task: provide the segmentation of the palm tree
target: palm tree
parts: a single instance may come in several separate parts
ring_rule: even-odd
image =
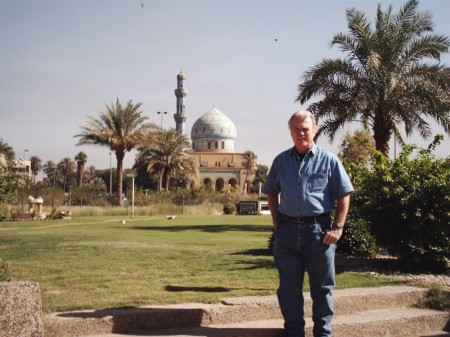
[[[15,159],[15,153],[12,147],[7,143],[3,141],[3,138],[0,138],[0,154],[4,154],[3,155],[6,161],[11,161]]]
[[[63,177],[63,187],[64,193],[66,190],[67,178],[69,174],[73,173],[73,172],[75,168],[75,163],[69,157],[65,157],[58,163],[57,168],[57,172],[59,172]]]
[[[242,191],[245,192],[245,188],[248,178],[249,175],[254,173],[256,170],[257,164],[256,159],[257,161],[257,155],[252,151],[248,150],[244,152],[242,157],[243,159],[242,163],[242,167],[246,170],[246,178],[245,178]],[[251,186],[247,186],[248,189]]]
[[[197,165],[193,157],[189,156],[186,150],[190,145],[186,136],[174,129],[168,130],[161,130],[153,134],[148,135],[142,146],[138,147],[138,153],[135,162],[134,168],[139,168],[146,167],[147,171],[151,173],[157,173],[160,178],[160,190],[162,190],[164,181],[164,188],[167,192],[169,188],[170,177],[185,175],[187,176],[197,174]]]
[[[126,152],[130,151],[141,143],[142,137],[150,131],[159,129],[154,123],[146,123],[147,117],[142,115],[143,113],[139,110],[142,103],[132,104],[131,100],[124,106],[121,105],[118,98],[115,104],[107,105],[105,112],[100,112],[98,118],[88,117],[88,122],[82,127],[82,133],[75,136],[79,138],[78,145],[96,145],[108,147],[110,151],[115,153],[117,161],[117,192],[118,204],[122,205],[123,160]]]
[[[89,185],[89,189],[95,192],[106,192],[107,190],[107,186],[104,180],[100,177],[93,177],[90,181],[88,187]]]
[[[82,187],[84,175],[84,167],[87,161],[87,156],[84,152],[80,151],[74,158],[77,164],[77,185]]]
[[[43,170],[42,161],[39,157],[35,156],[33,156],[30,158],[31,166],[31,171],[33,175],[33,182],[35,185],[36,181],[36,177],[39,171]]]
[[[96,174],[96,167],[93,165],[92,165],[87,168],[87,171],[84,172],[84,178],[87,182],[91,183],[89,182],[94,179],[97,175]]]
[[[48,160],[43,166],[43,172],[46,174],[48,182],[49,182],[51,186],[54,186],[55,185],[56,177],[56,165],[52,160]]]
[[[317,136],[323,133],[333,140],[337,131],[348,123],[356,121],[361,122],[363,126],[372,130],[377,149],[388,157],[389,151],[389,141],[392,135],[400,143],[404,144],[399,127],[404,124],[406,136],[410,136],[417,129],[423,138],[430,136],[431,132],[426,118],[431,117],[441,125],[447,133],[450,132],[450,68],[440,64],[441,54],[448,52],[450,42],[448,37],[433,34],[433,25],[431,13],[417,11],[418,0],[409,0],[397,14],[392,13],[392,6],[384,13],[379,4],[374,28],[363,13],[353,8],[349,9],[346,13],[350,34],[340,33],[334,36],[331,45],[336,45],[347,54],[346,59],[326,59],[303,74],[303,82],[299,86],[297,101],[303,104],[313,96],[321,96],[321,100],[310,105],[310,109],[318,119],[325,119],[318,131]]]

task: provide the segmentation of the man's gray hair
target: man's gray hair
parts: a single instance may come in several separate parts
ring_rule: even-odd
[[[290,130],[291,130],[293,121],[296,117],[300,117],[302,119],[309,118],[307,117],[311,118],[312,124],[314,129],[317,129],[317,125],[315,117],[310,111],[300,110],[295,112],[294,112],[288,121],[288,125]]]

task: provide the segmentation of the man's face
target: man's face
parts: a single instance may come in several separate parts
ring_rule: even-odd
[[[293,119],[291,127],[291,136],[295,145],[296,150],[300,153],[305,153],[309,151],[313,144],[313,140],[316,133],[316,129],[313,125],[311,118],[309,117],[303,118],[298,116]]]

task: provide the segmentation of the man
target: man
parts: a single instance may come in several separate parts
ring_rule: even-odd
[[[335,270],[334,266],[335,244],[341,237],[350,202],[350,193],[354,190],[349,178],[337,156],[317,146],[313,141],[317,130],[315,117],[309,111],[297,111],[291,117],[288,123],[294,147],[279,154],[274,160],[264,185],[264,191],[268,196],[268,204],[275,228],[274,245],[274,256],[279,275],[279,286],[277,294],[280,307],[285,323],[286,337],[305,337],[305,331],[303,288],[304,272],[308,271],[311,295],[313,302],[313,337],[330,337],[333,312],[332,293],[335,283]],[[330,214],[334,209],[335,213],[333,223]]]

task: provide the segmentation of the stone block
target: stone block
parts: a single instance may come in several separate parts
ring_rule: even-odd
[[[38,283],[26,281],[19,281],[15,282],[0,282],[0,337],[44,337],[44,329],[42,315],[40,288]]]

